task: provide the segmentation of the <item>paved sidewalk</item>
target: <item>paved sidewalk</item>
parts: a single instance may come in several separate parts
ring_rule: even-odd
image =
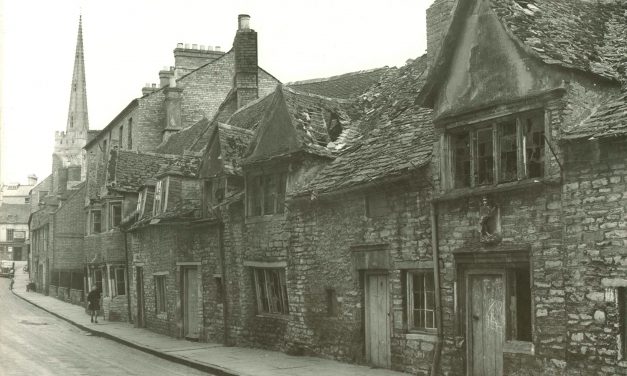
[[[20,269],[15,276],[14,294],[19,297],[54,315],[63,319],[84,330],[169,360],[217,375],[266,376],[286,375],[313,376],[329,375],[338,376],[401,376],[408,374],[356,365],[319,358],[303,356],[290,356],[280,352],[238,347],[226,347],[220,344],[191,342],[154,333],[146,329],[135,328],[132,324],[121,322],[114,322],[102,320],[97,324],[89,323],[89,317],[82,307],[63,302],[55,298],[32,292],[26,292],[27,275]]]

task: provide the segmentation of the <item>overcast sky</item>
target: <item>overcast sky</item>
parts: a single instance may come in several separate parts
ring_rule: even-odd
[[[102,129],[134,98],[141,96],[141,89],[145,83],[158,83],[158,70],[174,64],[173,50],[178,42],[219,46],[225,51],[231,48],[237,25],[237,14],[244,13],[251,15],[251,27],[258,32],[259,65],[283,82],[322,77],[384,66],[403,66],[406,60],[419,56],[426,51],[425,10],[434,0],[389,0],[382,2],[355,0],[233,0],[217,2],[205,0],[1,0],[0,31],[0,77],[2,82],[0,96],[2,128],[1,142],[2,162],[0,177],[5,182],[26,182],[27,175],[34,173],[42,180],[51,172],[54,131],[65,131],[79,15],[82,11],[88,104],[90,129]]]

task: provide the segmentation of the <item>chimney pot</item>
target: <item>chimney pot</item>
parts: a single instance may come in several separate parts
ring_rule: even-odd
[[[152,88],[156,88],[156,83],[152,83],[151,86]]]
[[[166,71],[169,70],[168,66],[163,66],[162,71]]]
[[[192,44],[192,49],[196,50],[197,48],[198,50],[198,44]]]
[[[250,16],[246,14],[240,14],[238,17],[238,30],[249,30],[250,28]]]
[[[221,47],[220,46],[216,46],[215,45],[214,50],[219,52],[220,50],[221,52]]]
[[[209,45],[207,47],[208,52],[209,51],[213,51],[213,46]]]
[[[177,43],[177,48],[184,48],[184,44],[182,43]]]
[[[190,49],[190,44],[185,43],[187,44],[185,44],[185,49]]]
[[[204,51],[205,49],[206,51],[206,46],[201,44],[200,46],[199,44],[199,49]]]

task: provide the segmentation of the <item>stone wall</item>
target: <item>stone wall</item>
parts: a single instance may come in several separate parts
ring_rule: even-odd
[[[624,137],[609,140],[572,142],[567,145],[566,180],[563,188],[565,233],[564,237],[567,253],[565,266],[566,284],[566,304],[568,315],[568,329],[566,337],[569,375],[610,375],[627,373],[627,360],[622,358],[618,347],[619,328],[618,305],[618,288],[627,286],[627,168],[627,142]]]
[[[84,187],[72,194],[55,213],[54,240],[53,244],[55,257],[53,265],[50,266],[55,269],[80,269],[83,265],[83,241],[85,233],[85,222],[84,201],[86,189]]]

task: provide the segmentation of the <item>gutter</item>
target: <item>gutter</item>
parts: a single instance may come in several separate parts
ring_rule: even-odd
[[[432,243],[432,251],[434,280],[436,317],[437,337],[438,339],[435,346],[433,360],[430,372],[431,376],[437,375],[439,371],[441,356],[443,342],[442,313],[440,279],[439,252],[437,218],[438,215],[437,210],[438,209],[437,202],[438,201],[432,200],[430,204],[430,211]]]

